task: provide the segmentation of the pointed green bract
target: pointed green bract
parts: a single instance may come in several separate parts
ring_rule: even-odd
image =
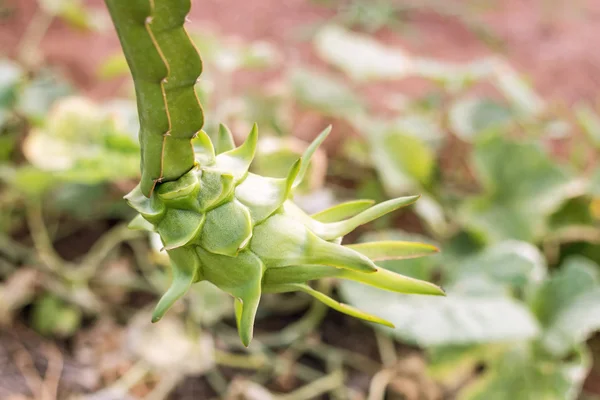
[[[327,277],[334,277],[352,280],[381,289],[399,293],[437,295],[445,295],[443,289],[431,283],[402,275],[382,268],[376,267],[376,271],[371,273],[362,273],[346,269],[315,265],[299,265],[280,268],[267,269],[264,280],[264,284],[271,291],[282,285],[301,283],[305,283],[310,281]]]
[[[394,260],[415,258],[439,252],[438,248],[429,244],[413,242],[393,241],[382,241],[378,242],[361,243],[346,246],[366,256],[374,261]]]
[[[331,124],[321,132],[317,137],[309,146],[305,151],[302,156],[303,164],[299,172],[293,185],[294,188],[298,187],[302,182],[307,171],[312,157],[322,143],[327,137],[330,133],[332,129]]]
[[[215,150],[212,143],[210,138],[205,131],[201,130],[197,134],[192,140],[191,143],[193,147],[195,158],[196,163],[202,166],[206,165],[210,165],[214,164],[216,155]]]
[[[386,201],[369,208],[350,218],[342,221],[327,223],[322,223],[307,216],[301,217],[314,233],[325,240],[333,240],[349,233],[359,226],[365,224],[393,211],[411,204],[417,200],[420,196],[407,196]],[[293,203],[286,203],[289,212],[299,217],[303,212],[299,211]]]
[[[142,177],[140,184],[125,197],[129,203],[140,214],[129,223],[132,228],[157,232],[172,262],[172,284],[156,305],[152,322],[160,320],[174,303],[186,293],[194,282],[207,280],[234,298],[236,322],[241,341],[246,347],[250,344],[262,292],[303,291],[337,310],[364,320],[390,326],[388,321],[340,303],[307,285],[308,281],[329,277],[353,280],[394,292],[442,295],[443,291],[433,284],[408,277],[377,267],[373,261],[421,256],[438,251],[434,247],[419,243],[380,242],[341,246],[342,237],[357,227],[416,201],[418,196],[398,198],[374,205],[369,199],[344,203],[310,217],[292,201],[293,190],[302,182],[314,154],[331,131],[331,126],[321,132],[283,179],[263,177],[248,172],[256,151],[259,130],[255,124],[242,145],[236,148],[229,128],[220,126],[215,147],[203,129],[204,117],[194,86],[202,70],[201,60],[183,27],[191,0],[106,0],[134,80],[139,111]]]
[[[152,322],[156,322],[162,318],[166,312],[175,302],[178,299],[184,295],[194,281],[198,280],[200,272],[200,266],[199,259],[192,248],[179,248],[168,252],[172,265],[172,274],[173,274],[171,286],[161,298],[156,306],[152,316]]]
[[[335,222],[352,217],[369,208],[375,203],[373,200],[354,200],[338,204],[320,212],[316,213],[311,216],[316,221],[324,223]]]
[[[218,170],[227,171],[233,176],[236,183],[241,182],[246,177],[250,165],[255,155],[258,138],[258,126],[255,124],[252,129],[245,142],[240,146],[224,153],[219,154],[216,158],[216,167]]]
[[[271,290],[278,293],[296,291],[301,291],[310,295],[332,308],[338,311],[346,314],[366,321],[380,324],[394,329],[394,325],[390,322],[382,318],[366,313],[346,304],[337,301],[305,284],[286,284],[288,285],[277,286]]]
[[[235,148],[234,138],[231,132],[228,127],[223,124],[220,124],[218,134],[218,139],[216,149],[217,155],[231,150]]]
[[[378,267],[376,272],[371,274],[358,274],[353,271],[342,271],[338,276],[341,278],[352,280],[382,289],[399,293],[432,295],[441,296],[445,295],[444,290],[438,286],[428,282],[406,276]]]

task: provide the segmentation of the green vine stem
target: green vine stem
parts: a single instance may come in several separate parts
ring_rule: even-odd
[[[105,0],[118,35],[134,81],[139,113],[140,127],[139,139],[141,147],[141,191],[147,198],[151,195],[157,183],[176,180],[194,167],[194,149],[190,141],[199,135],[204,123],[203,111],[194,87],[202,71],[202,62],[198,53],[183,26],[185,19],[191,8],[190,0]]]

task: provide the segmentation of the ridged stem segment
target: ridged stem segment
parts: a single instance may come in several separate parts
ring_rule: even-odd
[[[190,141],[200,133],[204,123],[203,111],[194,88],[196,82],[202,71],[202,63],[199,55],[183,26],[191,7],[190,0],[105,0],[117,32],[134,81],[140,125],[139,139],[141,147],[141,192],[149,198],[158,182],[177,180],[194,166],[194,150]]]

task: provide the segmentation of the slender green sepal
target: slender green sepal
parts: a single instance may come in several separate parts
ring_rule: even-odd
[[[236,319],[239,336],[244,346],[248,347],[252,339],[254,324],[260,300],[262,289],[262,283],[260,279],[252,282],[245,288],[244,292],[240,297],[236,298]]]
[[[229,151],[233,150],[235,148],[235,144],[233,136],[229,128],[224,124],[219,124],[218,138],[216,148],[217,155]]]
[[[245,142],[235,149],[219,154],[216,158],[216,167],[218,170],[229,171],[234,177],[236,183],[241,181],[246,177],[250,165],[255,155],[258,139],[258,128],[255,123]]]
[[[195,138],[193,138],[191,142],[194,150],[196,163],[200,166],[204,166],[213,165],[215,162],[215,150],[212,143],[210,138],[204,130],[200,130],[197,134]]]
[[[315,220],[324,223],[337,222],[352,217],[369,208],[376,202],[373,200],[363,199],[365,200],[357,200],[341,203],[319,212],[310,216]]]
[[[301,168],[297,176],[293,185],[294,188],[298,187],[302,182],[308,170],[312,157],[319,147],[327,137],[330,133],[332,129],[331,125],[327,126],[308,147],[305,151],[302,156],[303,163]]]
[[[444,291],[439,287],[431,283],[409,277],[378,267],[375,273],[363,273],[351,270],[318,265],[300,265],[281,268],[268,269],[265,274],[264,283],[265,287],[275,288],[281,285],[285,285],[295,283],[305,283],[313,280],[332,277],[352,280],[378,288],[394,292],[409,294],[445,295]]]
[[[366,256],[373,261],[396,260],[415,258],[433,254],[439,252],[438,248],[429,244],[415,242],[393,241],[382,241],[378,242],[360,243],[358,244],[346,245],[346,247],[350,248]]]
[[[445,292],[440,287],[429,282],[409,277],[378,267],[376,273],[364,274],[359,274],[354,271],[344,270],[338,277],[352,280],[382,289],[395,292],[409,294],[414,294],[435,295],[444,296]]]
[[[186,248],[177,249],[168,252],[172,266],[172,281],[171,285],[165,294],[161,298],[155,308],[152,317],[152,322],[156,322],[160,320],[172,305],[187,292],[192,283],[199,279],[200,269],[200,262],[198,256],[192,249]]]
[[[394,329],[394,325],[390,322],[384,319],[362,311],[351,306],[337,301],[330,297],[316,290],[305,284],[289,284],[271,288],[270,291],[278,293],[294,291],[301,291],[308,294],[332,308],[340,312],[366,321],[383,325]],[[268,291],[266,287],[264,291]]]
[[[284,205],[287,212],[301,220],[308,228],[318,236],[325,240],[333,240],[343,236],[360,226],[398,209],[409,205],[415,202],[421,196],[407,196],[386,201],[369,208],[350,218],[343,221],[327,223],[322,223],[311,218],[301,210],[293,202],[286,202]]]
[[[336,238],[341,237],[352,231],[359,226],[372,221],[384,215],[413,203],[420,197],[418,196],[407,196],[386,201],[378,204],[362,212],[355,216],[343,221],[325,224],[321,223],[315,224],[314,231],[318,236],[326,240],[332,240]]]

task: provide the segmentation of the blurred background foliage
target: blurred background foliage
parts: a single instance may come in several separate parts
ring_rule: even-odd
[[[249,349],[241,348],[235,334],[231,299],[208,283],[198,284],[159,324],[150,325],[149,309],[170,281],[168,261],[157,238],[125,228],[133,214],[121,198],[135,185],[138,174],[137,118],[132,84],[101,2],[41,0],[18,3],[0,2],[0,16],[7,23],[34,9],[16,46],[0,60],[0,376],[0,399],[186,399],[418,399],[555,400],[600,399],[600,208],[600,110],[594,101],[578,101],[568,105],[541,95],[501,52],[501,39],[477,16],[501,2],[469,2],[362,0],[304,2],[322,18],[293,32],[313,59],[289,59],[281,47],[269,41],[230,37],[193,23],[188,27],[206,65],[197,87],[207,118],[205,129],[212,136],[221,122],[227,122],[237,136],[258,121],[262,136],[254,169],[264,175],[283,176],[319,129],[332,122],[336,133],[328,147],[315,157],[298,203],[312,214],[354,197],[375,200],[414,193],[423,196],[413,208],[364,227],[344,241],[403,239],[435,244],[441,252],[425,258],[380,262],[381,267],[444,285],[447,299],[382,292],[353,282],[322,281],[317,284],[343,301],[394,322],[396,328],[375,327],[347,318],[300,294],[266,296],[261,306],[256,337]],[[415,53],[380,38],[382,31],[392,35],[420,35],[409,27],[413,13],[433,13],[457,21],[492,50],[489,55],[458,62]],[[80,35],[109,36],[112,44],[91,73],[95,82],[116,88],[109,96],[96,94],[46,58],[41,44],[51,28],[59,26],[65,38]],[[416,80],[427,88],[417,95],[396,88],[395,83]],[[540,12],[552,12],[560,1],[546,1]],[[91,49],[79,48],[79,57],[89,57]],[[256,82],[240,89],[239,79]]]

